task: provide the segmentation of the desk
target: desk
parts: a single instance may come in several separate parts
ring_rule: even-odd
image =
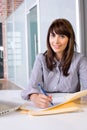
[[[15,84],[8,80],[2,79],[0,79],[0,90],[9,90],[7,89],[12,90],[21,90],[21,88]]]
[[[18,111],[16,111],[7,115],[6,115],[2,117],[0,117],[0,130],[87,130],[87,107],[85,107],[83,111],[79,112],[75,112],[71,113],[61,114],[45,116],[31,116],[27,114],[23,114]],[[22,90],[1,90],[0,93],[0,99],[9,100],[17,99],[20,102],[24,102],[24,100],[22,100],[20,95],[21,91]]]

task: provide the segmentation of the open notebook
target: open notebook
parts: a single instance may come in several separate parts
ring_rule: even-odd
[[[82,90],[84,91],[80,91],[72,94],[68,96],[61,102],[60,103],[58,102],[53,106],[51,106],[45,109],[41,109],[35,108],[36,107],[31,104],[33,103],[27,103],[23,106],[21,108],[22,112],[26,113],[24,112],[26,112],[30,114],[30,115],[39,116],[43,115],[56,114],[60,113],[71,112],[80,110],[80,106],[79,108],[78,106],[74,101],[82,97],[87,95],[87,90]]]
[[[4,101],[0,100],[0,116],[7,114],[16,110],[20,108],[23,104],[21,104],[9,101]]]

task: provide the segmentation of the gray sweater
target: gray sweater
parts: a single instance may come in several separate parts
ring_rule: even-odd
[[[67,77],[63,75],[63,73],[59,70],[59,66],[60,62],[56,60],[57,66],[52,70],[54,71],[50,71],[47,67],[46,64],[45,57],[42,53],[37,55],[34,65],[33,69],[32,70],[31,76],[29,80],[29,83],[26,89],[22,91],[22,96],[24,99],[28,99],[30,94],[35,93],[40,93],[40,91],[38,87],[38,83],[40,83],[44,88],[47,92],[63,92],[72,93],[77,91],[82,90],[87,88],[87,58],[83,55],[79,53],[75,52],[74,53],[70,67],[68,73],[69,71],[69,76],[67,76]]]

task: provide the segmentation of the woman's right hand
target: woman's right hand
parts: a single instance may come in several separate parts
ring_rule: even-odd
[[[40,108],[47,108],[49,105],[51,101],[52,103],[52,96],[48,95],[50,96],[47,96],[43,94],[38,94],[34,93],[36,94],[31,94],[30,96],[30,100],[33,101],[36,106]]]

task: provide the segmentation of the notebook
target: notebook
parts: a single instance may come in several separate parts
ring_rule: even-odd
[[[39,116],[46,115],[57,114],[61,113],[72,112],[81,110],[80,106],[75,102],[76,100],[81,98],[82,97],[86,96],[87,94],[87,90],[82,90],[84,91],[80,91],[72,94],[68,96],[67,97],[64,101],[63,99],[63,102],[55,104],[54,106],[51,106],[45,109],[37,109],[35,108],[31,109],[31,105],[30,107],[29,104],[24,104],[26,105],[21,107],[23,113],[27,113],[34,116]]]
[[[4,101],[0,100],[0,116],[7,114],[14,111],[18,109],[22,106],[22,104],[9,101]]]

